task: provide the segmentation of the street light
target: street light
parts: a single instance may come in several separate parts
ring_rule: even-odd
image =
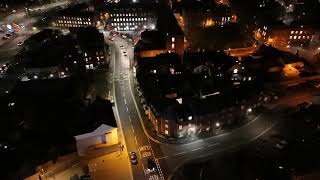
[[[215,127],[220,127],[220,123],[218,122],[217,121],[215,125],[217,126]]]

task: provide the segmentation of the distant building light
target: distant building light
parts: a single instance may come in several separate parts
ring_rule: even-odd
[[[157,72],[157,70],[153,70],[153,73],[156,74]]]
[[[51,78],[55,76],[52,74],[49,75]]]
[[[247,111],[249,113],[253,112],[252,111],[252,108],[248,108]]]
[[[38,76],[36,75],[34,75],[34,79],[38,79]]]
[[[234,69],[233,72],[235,74],[239,73],[238,72],[238,69]]]
[[[190,116],[189,115],[188,120],[192,120],[192,118],[194,117]]]
[[[61,72],[61,75],[65,75],[65,73],[63,72]]]
[[[175,37],[172,37],[171,40],[173,42],[175,42]]]

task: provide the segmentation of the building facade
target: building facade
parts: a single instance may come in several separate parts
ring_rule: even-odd
[[[137,6],[125,7],[115,6],[117,7],[108,7],[105,13],[107,23],[107,29],[109,30],[122,31],[141,31],[147,29],[156,29],[157,25],[156,20],[157,22],[157,17],[155,11],[152,7],[141,7]]]
[[[68,28],[87,27],[96,27],[98,23],[98,16],[96,13],[92,12],[81,12],[77,13],[63,13],[55,18],[55,19],[52,23],[53,26],[61,28]]]
[[[314,38],[315,32],[312,28],[308,27],[300,26],[301,27],[280,26],[261,26],[263,27],[259,28],[255,31],[255,37],[256,39],[271,45],[274,46],[282,47],[299,46],[308,46],[310,43]]]
[[[81,51],[81,55],[80,55],[83,59],[84,64],[86,69],[92,69],[105,68],[107,67],[106,54],[107,49],[104,42],[104,38],[103,34],[99,32],[96,28],[82,28],[84,29],[79,29],[77,33],[77,39],[79,43],[79,47]],[[90,34],[90,36],[87,35]]]

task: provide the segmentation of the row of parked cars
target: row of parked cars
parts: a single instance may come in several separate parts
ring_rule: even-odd
[[[157,168],[155,162],[149,158],[147,160],[147,170],[149,173],[153,173],[157,172]],[[129,154],[131,162],[132,165],[136,165],[138,164],[138,160],[136,152],[129,152]]]

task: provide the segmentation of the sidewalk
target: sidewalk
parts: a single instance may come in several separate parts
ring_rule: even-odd
[[[129,165],[128,156],[126,149],[125,148],[122,152],[118,151],[95,159],[90,160],[88,164],[89,170],[89,172],[93,180],[103,180],[107,179],[118,180],[130,180],[132,176],[131,175],[131,169]]]
[[[41,175],[42,180],[51,180],[55,179],[64,180],[70,180],[70,179],[79,177],[83,174],[82,169],[79,162],[79,158],[77,154],[76,153],[72,153],[58,158],[56,162],[54,163],[50,161],[37,167],[37,173],[29,177],[25,178],[25,180],[38,180],[40,176]]]

